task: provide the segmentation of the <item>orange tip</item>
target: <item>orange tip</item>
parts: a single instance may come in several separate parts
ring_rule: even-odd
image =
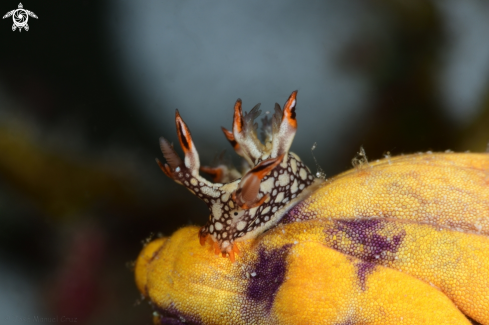
[[[214,247],[214,251],[216,255],[218,255],[220,251],[221,251],[217,242],[215,242],[213,243]]]
[[[235,257],[234,253],[235,253],[232,249],[229,253],[229,257],[232,263],[236,262],[235,261]]]

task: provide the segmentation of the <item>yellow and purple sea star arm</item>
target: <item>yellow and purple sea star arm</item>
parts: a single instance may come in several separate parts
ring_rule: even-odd
[[[372,219],[336,219],[328,220],[318,219],[284,225],[271,231],[259,241],[263,244],[270,247],[310,241],[321,244],[348,258],[356,267],[356,277],[354,281],[364,292],[368,292],[375,281],[371,278],[375,272],[389,270],[396,270],[431,285],[452,300],[464,314],[484,324],[489,324],[489,237],[483,235],[460,232],[436,226],[396,220]],[[281,238],[271,244],[269,239],[275,236]],[[432,306],[428,304],[427,309],[431,310]],[[300,281],[305,282],[303,276]]]
[[[363,272],[361,268],[370,268],[362,260],[350,257],[317,243],[305,242],[293,247],[290,252],[287,278],[277,294],[273,310],[277,316],[278,324],[422,324],[471,324],[452,302],[437,289],[424,282],[394,270],[380,266],[370,271],[367,289],[359,284],[359,273]]]
[[[329,180],[309,197],[294,207],[283,222],[304,220],[322,218],[320,219],[370,218],[374,217],[407,220],[449,227],[456,230],[476,232],[489,235],[489,154],[475,154],[433,153],[401,156],[377,161],[348,171]]]
[[[407,324],[471,324],[451,300],[438,289],[416,278],[383,266],[372,267],[360,259],[348,256],[313,240],[302,240],[305,228],[298,224],[291,224],[265,235],[260,244],[249,242],[242,245],[243,256],[235,264],[217,257],[201,247],[195,238],[198,228],[187,227],[177,232],[167,240],[161,239],[149,244],[142,252],[136,268],[137,283],[142,293],[151,299],[157,312],[155,324],[248,324],[390,324],[403,322]],[[324,238],[324,225],[310,220],[309,230]],[[292,235],[282,237],[282,230]]]

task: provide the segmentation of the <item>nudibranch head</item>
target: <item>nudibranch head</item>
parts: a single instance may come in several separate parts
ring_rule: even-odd
[[[234,262],[234,254],[238,252],[237,241],[253,238],[272,226],[297,202],[309,192],[308,188],[316,181],[310,171],[295,154],[289,152],[297,127],[296,115],[297,91],[294,91],[285,103],[283,111],[277,103],[272,118],[264,117],[262,126],[264,143],[257,138],[257,125],[254,121],[260,114],[259,103],[248,113],[242,113],[240,98],[235,103],[232,131],[223,128],[223,132],[237,153],[245,159],[250,168],[240,173],[236,169],[221,165],[215,168],[200,167],[199,157],[188,128],[177,110],[176,115],[176,127],[179,140],[185,156],[183,161],[177,154],[170,143],[165,138],[160,138],[160,146],[167,163],[163,164],[157,158],[157,163],[166,175],[184,186],[204,201],[208,206],[211,214],[207,223],[199,232],[200,241],[203,246],[209,238],[213,241],[216,253],[228,254]],[[199,169],[214,176],[214,182],[209,181],[199,175]]]

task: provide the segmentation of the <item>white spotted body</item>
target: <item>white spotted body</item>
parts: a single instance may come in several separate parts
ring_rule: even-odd
[[[258,104],[249,113],[241,114],[241,99],[236,102],[232,132],[223,128],[224,133],[238,154],[245,158],[251,168],[242,175],[234,169],[221,166],[216,168],[200,167],[200,161],[187,126],[176,111],[176,125],[180,143],[185,154],[185,161],[181,160],[166,139],[160,138],[160,146],[168,164],[158,163],[165,174],[186,187],[208,205],[210,211],[209,222],[198,232],[202,245],[209,237],[214,243],[215,251],[229,254],[230,258],[234,261],[234,253],[238,251],[235,242],[255,237],[278,222],[283,215],[297,202],[310,192],[311,185],[316,182],[310,171],[295,154],[288,152],[296,131],[295,108],[297,92],[293,92],[284,106],[284,111],[277,103],[272,119],[263,118],[264,144],[259,141],[256,135],[257,125],[253,122],[260,113]],[[199,169],[213,175],[215,183],[208,181],[199,175]]]

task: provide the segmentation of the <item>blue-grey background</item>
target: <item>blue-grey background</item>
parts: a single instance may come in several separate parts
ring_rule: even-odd
[[[297,109],[298,131],[292,148],[314,171],[318,168],[310,151],[314,143],[317,162],[329,177],[347,169],[360,146],[364,147],[369,159],[427,150],[485,151],[489,137],[489,2],[477,0],[403,1],[399,0],[259,1],[53,1],[23,1],[24,8],[33,11],[39,18],[29,18],[30,31],[11,32],[12,18],[0,20],[0,324],[29,324],[41,318],[63,317],[76,318],[78,324],[151,324],[151,310],[136,291],[131,268],[144,240],[152,233],[167,235],[185,224],[204,224],[208,214],[205,205],[180,186],[167,179],[153,161],[159,154],[158,136],[177,142],[173,113],[177,107],[190,128],[203,164],[211,164],[225,148],[229,160],[240,163],[222,134],[220,126],[231,127],[234,100],[241,97],[246,111],[261,101],[263,114],[277,102],[282,105],[293,90],[299,89]],[[7,0],[0,3],[0,15],[17,8],[19,2]]]

